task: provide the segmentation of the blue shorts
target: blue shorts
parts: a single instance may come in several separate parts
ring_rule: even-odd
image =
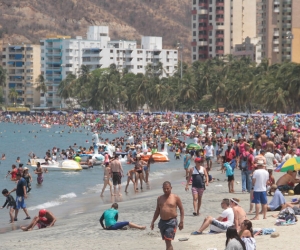
[[[267,204],[267,195],[266,191],[259,192],[255,192],[254,190],[253,194],[253,198],[254,197],[252,202],[256,204],[263,204],[263,205]]]
[[[116,230],[121,229],[126,226],[130,224],[129,223],[128,221],[123,221],[125,222],[118,222],[112,226],[111,225],[108,229],[107,227],[107,230]]]
[[[16,196],[16,209],[18,209],[22,208],[22,209],[26,208],[25,199],[23,196]]]

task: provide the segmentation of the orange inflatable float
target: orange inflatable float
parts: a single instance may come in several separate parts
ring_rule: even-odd
[[[161,153],[154,153],[153,155],[152,153],[152,157],[154,161],[155,162],[169,162],[169,158],[165,155]],[[145,161],[148,161],[151,156],[151,154],[149,154],[143,155],[145,154],[141,155],[141,159]]]

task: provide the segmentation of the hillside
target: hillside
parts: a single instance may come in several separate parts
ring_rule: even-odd
[[[40,39],[50,34],[69,35],[73,36],[78,35],[85,36],[88,25],[107,25],[110,29],[110,37],[113,39],[124,39],[140,41],[141,35],[162,36],[164,47],[175,48],[178,41],[184,43],[184,60],[188,62],[190,61],[189,45],[191,40],[190,35],[190,0],[47,0],[1,0],[0,5],[0,43],[6,43],[29,42],[38,43]]]

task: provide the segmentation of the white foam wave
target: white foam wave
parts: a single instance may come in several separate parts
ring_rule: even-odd
[[[59,198],[61,200],[69,199],[77,197],[77,195],[73,192],[71,193],[69,193],[64,195],[60,195]]]
[[[60,195],[59,198],[53,201],[49,201],[42,204],[40,204],[36,206],[29,207],[28,210],[35,210],[44,209],[56,206],[58,206],[64,202],[65,202],[69,199],[76,198],[77,196],[74,192],[63,195]]]

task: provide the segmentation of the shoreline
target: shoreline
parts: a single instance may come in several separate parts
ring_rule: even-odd
[[[102,230],[99,222],[99,218],[106,209],[110,208],[111,203],[99,204],[94,207],[90,212],[70,216],[63,218],[58,218],[56,225],[51,228],[26,232],[19,230],[5,234],[1,243],[1,249],[9,249],[13,248],[24,249],[41,249],[41,244],[47,246],[47,249],[62,249],[71,248],[82,249],[86,248],[91,249],[99,249],[99,245],[105,249],[165,249],[165,244],[161,237],[157,227],[158,219],[155,223],[155,227],[153,231],[149,229],[156,205],[156,198],[163,193],[159,184],[166,180],[170,180],[173,188],[171,192],[178,195],[181,199],[185,210],[184,229],[181,231],[177,231],[175,239],[173,242],[174,249],[201,249],[205,250],[210,248],[225,249],[226,234],[222,233],[217,235],[211,234],[207,234],[207,229],[204,235],[198,236],[193,236],[189,234],[199,228],[205,216],[210,215],[217,217],[222,211],[220,205],[220,201],[224,198],[230,198],[235,197],[241,199],[240,204],[247,212],[249,207],[249,194],[243,194],[239,191],[234,194],[229,194],[227,188],[227,182],[224,183],[225,175],[215,170],[211,171],[215,178],[219,178],[222,181],[217,181],[210,184],[204,193],[200,212],[200,216],[193,216],[192,196],[191,191],[185,192],[183,183],[184,170],[180,170],[173,173],[167,178],[158,179],[155,188],[119,203],[119,221],[130,221],[137,224],[147,226],[146,230],[139,230],[133,229],[113,231]],[[268,235],[255,237],[257,244],[257,249],[287,249],[291,249],[298,245],[290,240],[297,237],[297,232],[300,227],[299,223],[292,226],[274,226],[275,220],[272,216],[275,212],[267,212],[267,220],[263,220],[261,216],[259,221],[253,221],[253,228],[275,228],[280,235],[278,238],[271,238]],[[190,240],[183,242],[179,242],[178,239],[186,236]],[[240,181],[240,174],[238,170],[235,174],[236,181]],[[287,201],[296,196],[286,196]],[[240,190],[241,186],[236,184],[236,190]]]

